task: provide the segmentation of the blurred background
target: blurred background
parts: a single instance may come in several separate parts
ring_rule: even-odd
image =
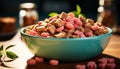
[[[93,1],[85,0],[1,0],[0,5],[0,17],[5,16],[12,16],[18,18],[19,10],[19,5],[22,3],[28,2],[32,2],[36,4],[37,6],[37,10],[39,14],[39,20],[41,20],[47,17],[48,17],[48,13],[52,12],[54,11],[59,13],[63,11],[68,12],[75,10],[76,10],[76,4],[79,4],[82,9],[82,11],[86,16],[91,18],[96,19],[97,11],[98,6],[99,6],[98,2],[100,1],[96,0],[91,0]]]
[[[53,11],[58,12],[58,13],[63,11],[68,12],[75,10],[76,10],[76,4],[79,4],[82,10],[82,14],[83,12],[85,16],[89,18],[93,18],[95,20],[97,19],[97,15],[98,13],[97,9],[99,6],[99,0],[91,0],[93,1],[85,0],[1,0],[0,5],[0,17],[7,16],[12,16],[17,18],[18,20],[19,15],[18,17],[19,13],[19,6],[21,3],[28,2],[32,2],[36,4],[37,6],[37,10],[39,14],[39,20],[41,20],[47,17],[48,17],[48,13],[53,12]],[[114,0],[114,2],[113,2],[115,9],[116,7],[116,12],[117,22],[120,23],[120,18],[119,20],[120,16],[120,6],[119,8],[120,1],[118,0]]]
[[[98,11],[98,7],[100,7],[101,3],[100,5],[100,0],[93,0],[92,1],[88,0],[0,0],[0,17],[12,17],[16,18],[16,26],[18,29],[19,25],[19,17],[20,7],[19,7],[21,3],[31,2],[36,4],[37,8],[36,9],[38,13],[39,18],[38,19],[38,20],[42,20],[46,18],[50,12],[55,12],[59,13],[63,11],[68,12],[75,10],[76,10],[76,4],[79,4],[82,10],[81,14],[82,12],[87,18],[91,18],[95,20],[96,22],[98,18],[98,17],[101,12]],[[114,17],[113,22],[116,22],[114,23],[118,26],[120,26],[120,10],[119,3],[120,5],[120,0],[101,0],[102,1],[107,1],[108,5],[109,3],[110,5],[109,7],[105,7],[105,9],[112,11],[113,17]],[[111,17],[107,16],[110,17],[106,19],[107,21],[111,19]],[[107,24],[109,23],[106,23],[106,20],[105,23]]]

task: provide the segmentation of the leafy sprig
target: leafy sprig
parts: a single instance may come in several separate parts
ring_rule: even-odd
[[[59,14],[55,12],[51,12],[51,14],[50,12],[48,16],[52,17],[53,16],[57,15]]]
[[[10,45],[5,48],[4,47],[2,44],[0,47],[0,66],[8,67],[10,66],[5,65],[4,61],[5,62],[9,62],[13,61],[19,57],[13,52],[8,50],[11,49],[9,48],[16,46],[14,45]],[[6,58],[9,58],[9,60],[7,59],[6,61]]]
[[[79,15],[84,16],[81,12],[81,9],[79,5],[77,3],[76,7],[76,11],[72,11],[72,13],[74,13],[76,17],[81,16]]]

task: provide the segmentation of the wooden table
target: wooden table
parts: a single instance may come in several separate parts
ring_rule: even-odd
[[[113,34],[111,37],[110,41],[107,47],[104,51],[103,53],[106,54],[116,57],[120,59],[120,35],[116,34]]]
[[[34,65],[35,66],[30,66],[26,64],[26,61],[30,58],[34,56],[22,42],[20,38],[20,36],[19,31],[11,40],[5,41],[1,41],[0,43],[4,45],[5,47],[12,44],[16,44],[14,45],[16,46],[8,50],[14,51],[13,52],[15,53],[20,57],[14,61],[13,61],[9,63],[5,63],[9,66],[11,66],[14,68],[7,68],[0,66],[0,69],[47,69],[45,68],[50,69],[65,69],[69,68],[70,69],[74,69],[75,65],[78,63],[74,62],[76,63],[61,63],[57,66],[52,66],[47,63],[49,62],[46,62]],[[114,33],[111,37],[110,41],[108,45],[104,51],[103,50],[103,54],[96,58],[102,57],[106,56],[105,57],[109,56],[107,57],[112,57],[116,59],[117,61],[115,62],[119,63],[120,61],[120,35],[115,34]],[[92,60],[94,60],[93,58]],[[83,61],[82,63],[84,63]]]

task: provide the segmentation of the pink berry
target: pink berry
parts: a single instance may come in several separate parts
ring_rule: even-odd
[[[115,63],[108,63],[107,66],[108,69],[115,69],[116,65]]]
[[[80,25],[78,26],[82,26],[82,23],[79,18],[73,18],[75,24]]]
[[[74,23],[73,18],[70,16],[69,15],[66,19],[66,21],[71,23],[72,25]]]
[[[77,27],[78,29],[79,25],[75,24],[73,24],[76,29]]]
[[[78,64],[75,66],[75,69],[86,69],[85,66],[86,65],[82,65]]]
[[[32,30],[30,30],[28,34],[32,36],[37,36],[38,34],[36,31]]]
[[[49,33],[47,32],[42,32],[40,36],[45,37],[49,36]]]
[[[74,29],[74,25],[70,23],[68,24],[67,24],[64,26],[68,29]]]
[[[108,61],[108,63],[114,63],[115,59],[114,61],[114,58],[109,58]]]
[[[84,34],[88,37],[94,36],[95,35],[91,32],[87,32]]]
[[[91,30],[95,30],[95,31],[99,29],[99,26],[95,25],[90,27],[93,29]]]
[[[82,38],[86,37],[83,32],[82,32],[78,30],[77,30],[73,33],[76,35],[77,35]]]
[[[103,59],[99,59],[99,63],[107,63],[108,62],[108,58],[101,58]]]
[[[73,33],[76,35],[81,35],[83,33],[81,32],[78,30],[77,30]]]
[[[90,63],[89,61],[87,65],[88,69],[97,69],[97,66],[95,62],[91,61]]]
[[[82,32],[80,36],[81,38],[85,38],[86,37]]]
[[[36,61],[33,59],[28,59],[27,62],[28,65],[32,65],[36,64]]]
[[[44,59],[39,57],[35,57],[35,61],[38,62],[44,62]]]
[[[98,65],[100,69],[105,69],[106,68],[106,64],[108,63],[101,63]]]
[[[64,26],[62,26],[56,29],[57,32],[62,32],[63,29],[64,31]]]
[[[84,33],[78,30],[77,30],[73,33],[80,36],[80,35]]]
[[[57,60],[50,60],[49,63],[51,65],[58,65],[59,63],[59,61]]]

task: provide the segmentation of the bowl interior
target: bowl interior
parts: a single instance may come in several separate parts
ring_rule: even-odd
[[[67,40],[71,39],[69,40],[79,39],[83,40],[84,39],[88,39],[97,38],[104,37],[108,35],[111,35],[112,33],[112,29],[111,29],[107,27],[107,29],[110,31],[106,34],[104,34],[97,36],[90,37],[82,38],[43,38],[39,36],[32,36],[25,33],[26,29],[27,28],[31,26],[27,26],[27,27],[22,28],[20,31],[21,34],[29,37],[36,38],[44,39],[48,39],[53,40],[51,39],[62,40]]]

